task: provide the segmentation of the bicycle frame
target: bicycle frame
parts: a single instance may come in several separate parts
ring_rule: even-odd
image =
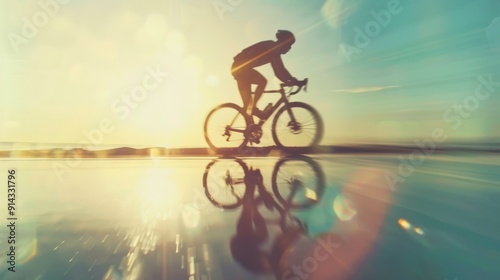
[[[258,125],[261,126],[266,122],[269,117],[273,115],[275,111],[279,109],[284,102],[284,106],[288,106],[289,102],[288,98],[289,98],[286,93],[283,86],[278,90],[272,90],[264,91],[264,93],[280,93],[281,97],[278,101],[270,110],[269,116],[265,118],[260,120]],[[296,122],[295,118],[292,113],[291,110],[288,110],[289,115],[290,114],[292,121]]]
[[[277,110],[283,105],[287,107],[287,111],[290,116],[292,122],[296,122],[295,117],[292,112],[288,106],[289,102],[289,97],[297,93],[301,90],[303,86],[299,86],[299,89],[293,92],[288,92],[290,93],[285,92],[285,87],[288,85],[281,84],[280,89],[276,90],[266,90],[262,93],[280,93],[281,95],[280,99],[273,105],[268,116],[266,118],[259,121],[258,126],[262,126],[275,112]],[[231,128],[238,116],[237,114],[226,128],[226,132],[227,133],[223,134],[229,137],[228,132],[231,131],[242,133],[245,133],[246,129],[239,129]]]
[[[249,168],[245,162],[237,158],[224,156],[219,159],[214,160],[208,164],[203,176],[203,186],[208,199],[216,206],[225,209],[235,209],[243,204],[244,199],[248,204],[252,201],[260,204],[260,197],[265,198],[265,204],[269,208],[270,203],[276,208],[287,212],[296,209],[306,209],[316,204],[322,198],[324,187],[324,176],[320,167],[316,162],[309,158],[304,156],[291,156],[280,159],[274,166],[271,183],[272,183],[272,195],[265,184],[259,169]],[[307,178],[301,175],[288,172],[279,172],[284,170],[295,169],[293,164],[288,167],[287,162],[305,164],[312,169],[314,181],[313,184],[306,183]],[[227,162],[232,164],[233,160],[237,164],[236,168],[229,166]],[[214,165],[217,165],[215,173],[210,171]],[[220,167],[226,165],[223,170],[217,169]],[[270,197],[274,198],[272,202],[268,199]],[[215,193],[213,187],[218,189]],[[314,198],[310,195],[314,192]]]
[[[247,189],[245,192],[245,196],[250,196],[251,201],[257,205],[263,202],[263,195],[268,195],[266,186],[261,182],[260,183],[254,182],[247,185],[244,178],[237,178],[233,181],[235,185],[236,184],[243,184]],[[291,212],[292,212],[291,203],[297,191],[297,187],[292,185],[291,191],[286,200],[286,203],[282,205],[272,196],[272,207],[277,210],[281,217],[280,222],[280,226],[285,230],[285,221],[287,217],[293,219],[294,217]],[[248,173],[256,172],[260,172],[260,170],[252,170]],[[234,195],[233,183],[231,184],[231,189]],[[255,194],[255,190],[257,190],[258,194]],[[234,178],[230,177],[230,181]],[[244,199],[244,197],[241,198]]]

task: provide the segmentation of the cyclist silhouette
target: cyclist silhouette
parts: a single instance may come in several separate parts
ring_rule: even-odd
[[[269,200],[273,198],[262,187],[262,176],[260,171],[255,171],[251,169],[244,180],[247,187],[242,201],[243,209],[241,216],[237,224],[237,229],[236,234],[231,240],[230,244],[231,252],[234,258],[247,269],[258,274],[265,273],[272,271],[272,265],[269,254],[261,248],[268,238],[268,233],[266,223],[264,219],[258,210],[258,206],[254,199],[254,194],[256,187],[261,188],[261,191],[266,194],[263,198],[267,208],[271,208],[271,203]]]
[[[261,274],[274,273],[277,279],[282,279],[283,274],[286,269],[281,262],[286,254],[288,250],[292,248],[292,244],[302,236],[305,236],[307,232],[304,226],[290,226],[285,229],[281,227],[282,233],[277,236],[272,245],[270,251],[265,249],[264,245],[268,239],[269,235],[266,222],[258,209],[259,202],[255,199],[255,191],[257,187],[261,196],[262,202],[269,210],[274,209],[276,203],[273,197],[265,188],[263,184],[263,179],[259,169],[254,170],[250,169],[244,179],[246,187],[242,203],[243,208],[241,216],[237,223],[236,235],[231,238],[230,245],[231,253],[234,259],[246,269],[256,274]]]
[[[287,53],[295,42],[295,37],[290,31],[282,30],[278,30],[276,34],[277,41],[268,40],[257,43],[245,49],[235,56],[231,71],[234,78],[236,79],[243,103],[243,110],[248,114],[249,106],[251,99],[251,84],[257,85],[254,93],[252,114],[260,118],[265,118],[264,112],[258,109],[256,105],[262,95],[267,83],[266,78],[254,68],[270,63],[276,76],[284,83],[294,85],[302,85],[304,81],[300,81],[293,77],[284,66],[281,55]]]

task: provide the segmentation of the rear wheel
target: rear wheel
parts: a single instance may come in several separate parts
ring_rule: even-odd
[[[220,208],[227,209],[234,209],[240,206],[246,189],[244,178],[248,171],[246,164],[242,161],[238,159],[221,159],[223,158],[212,161],[207,166],[203,178],[203,185],[205,190],[205,194],[212,204]]]
[[[321,140],[323,133],[323,123],[319,114],[312,106],[301,102],[293,102],[288,104],[288,106],[283,106],[277,113],[273,121],[272,128],[272,132],[273,138],[277,146],[282,149],[297,147],[312,147],[317,145]]]
[[[245,131],[249,122],[248,116],[244,113],[242,108],[235,104],[231,103],[227,103],[218,106],[209,113],[204,124],[204,136],[210,148],[219,153],[223,152],[226,149],[237,148],[245,142]]]

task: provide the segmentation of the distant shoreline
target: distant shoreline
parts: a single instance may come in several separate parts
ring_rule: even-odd
[[[56,148],[58,149],[51,149],[33,150],[29,149],[23,150],[0,151],[0,158],[96,158],[148,157],[178,157],[209,156],[211,157],[224,155],[243,156],[278,156],[290,154],[404,154],[422,150],[417,146],[371,145],[353,145],[351,146],[319,146],[312,148],[293,148],[286,151],[281,151],[276,146],[264,147],[249,147],[246,153],[239,152],[238,149],[228,149],[220,154],[215,153],[209,148],[170,148],[154,147],[138,149],[127,147],[99,150],[86,150],[78,148],[68,149]],[[500,145],[493,144],[474,147],[475,146],[460,146],[436,147],[431,153],[500,153]]]

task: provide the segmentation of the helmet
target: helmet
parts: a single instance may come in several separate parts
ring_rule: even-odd
[[[292,32],[285,30],[278,30],[276,34],[277,41],[288,42],[291,44],[292,44],[295,42],[295,38]]]

